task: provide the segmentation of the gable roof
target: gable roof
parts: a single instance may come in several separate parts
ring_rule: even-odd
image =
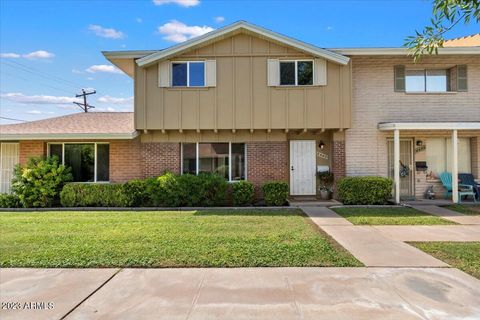
[[[246,31],[266,39],[296,48],[301,51],[305,52],[314,56],[321,57],[340,64],[345,65],[349,62],[349,58],[340,54],[324,49],[309,44],[280,34],[244,21],[239,21],[219,29],[218,29],[168,48],[143,57],[135,61],[140,66],[147,66],[160,60],[167,59],[199,46],[203,46],[209,43],[216,41],[234,34]]]
[[[41,120],[17,124],[0,125],[0,140],[54,140],[77,139],[134,139],[138,134],[134,127],[134,117],[133,112],[84,112],[74,114]]]

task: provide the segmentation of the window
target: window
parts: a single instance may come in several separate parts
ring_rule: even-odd
[[[427,139],[426,156],[428,170],[438,177],[443,171],[452,172],[452,153],[451,138],[431,138]],[[458,138],[458,167],[459,173],[471,173],[471,161],[470,138]]]
[[[280,85],[290,85],[294,86],[296,85],[300,86],[305,85],[313,85],[313,61],[280,61]]]
[[[201,61],[197,62],[192,62],[172,62],[172,86],[189,87],[201,87],[205,86],[205,63]]]
[[[246,160],[246,149],[245,144],[241,143],[184,143],[182,146],[182,171],[184,174],[213,173],[219,174],[229,181],[245,180]]]
[[[109,182],[109,144],[103,143],[64,143],[62,144],[49,144],[49,155],[58,157],[62,163],[70,167],[71,167],[74,182]]]
[[[405,88],[406,92],[446,92],[450,90],[449,80],[449,71],[444,69],[429,69],[425,70],[406,70],[405,77]]]

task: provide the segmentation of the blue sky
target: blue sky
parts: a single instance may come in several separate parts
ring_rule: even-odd
[[[88,99],[100,111],[132,111],[133,82],[130,78],[114,69],[101,54],[101,50],[125,50],[158,49],[170,46],[180,41],[239,20],[245,20],[283,34],[322,47],[382,47],[401,46],[405,37],[428,23],[431,13],[431,1],[248,1],[167,0],[111,1],[39,1],[1,0],[0,5],[0,116],[24,120],[36,120],[81,111],[70,102],[82,87],[97,89],[97,94]],[[479,25],[460,25],[446,36],[457,37],[479,32]],[[16,123],[1,118],[0,123]]]

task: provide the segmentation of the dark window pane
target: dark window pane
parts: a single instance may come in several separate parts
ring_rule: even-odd
[[[185,63],[173,63],[172,66],[172,86],[187,86],[187,64]]]
[[[72,169],[73,180],[76,182],[94,182],[94,144],[65,144],[65,165],[70,166]]]
[[[280,62],[280,85],[295,85],[295,62]]]
[[[298,78],[298,85],[312,85],[313,83],[313,62],[311,61],[299,61],[297,66]]]
[[[197,174],[196,173],[196,144],[194,143],[185,143],[182,145],[183,149],[183,173]]]
[[[97,181],[109,181],[109,145],[107,144],[97,144]]]
[[[204,86],[205,84],[205,67],[204,62],[191,62],[189,66],[189,76],[190,86]]]
[[[245,180],[245,144],[241,143],[232,143],[231,148],[231,154],[232,158],[231,162],[232,166],[232,180]]]
[[[199,172],[216,173],[221,175],[228,179],[229,173],[228,165],[229,159],[229,143],[199,143]]]
[[[49,147],[50,151],[49,156],[56,156],[58,159],[60,164],[61,162],[62,164],[62,148],[63,148],[62,144],[50,144]]]

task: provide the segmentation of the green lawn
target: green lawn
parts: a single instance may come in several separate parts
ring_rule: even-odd
[[[480,242],[412,242],[411,244],[420,249],[445,262],[452,266],[472,275],[473,276],[480,279]]]
[[[441,225],[456,224],[453,222],[416,210],[412,208],[404,207],[399,208],[391,207],[342,207],[338,208],[330,208],[348,220],[355,225]]]
[[[453,205],[447,206],[444,208],[449,209],[467,215],[480,215],[480,204],[478,205]]]
[[[265,266],[361,266],[362,264],[340,246],[318,230],[299,210],[243,211],[235,210],[213,211],[100,212],[64,212],[0,213],[0,267],[242,267]]]

